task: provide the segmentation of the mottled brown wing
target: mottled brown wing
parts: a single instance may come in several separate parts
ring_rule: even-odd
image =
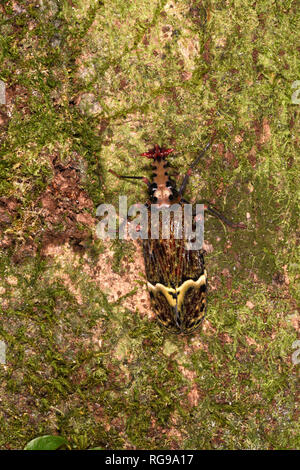
[[[204,272],[205,267],[204,260],[204,250],[187,250],[185,245],[186,239],[173,240],[175,239],[165,240],[149,240],[143,240],[143,251],[147,280],[152,284],[160,283],[170,287],[178,287],[184,282],[189,279],[196,281]]]
[[[183,305],[182,310],[183,323],[181,328],[184,333],[190,333],[196,329],[200,326],[204,318],[206,313],[207,303],[207,279],[205,279],[205,284],[201,285],[198,289],[191,288],[186,292]]]
[[[171,231],[171,237],[167,240],[163,239],[155,240],[148,239],[143,241],[143,249],[146,274],[150,293],[151,305],[161,324],[171,331],[179,333],[190,333],[200,325],[205,315],[206,309],[206,297],[207,285],[206,272],[204,262],[203,250],[186,250],[186,239],[175,239]]]
[[[156,315],[157,319],[161,325],[170,331],[174,333],[180,333],[180,330],[177,325],[174,317],[174,313],[172,308],[163,294],[159,292],[154,294],[149,290],[150,296],[150,300],[152,309]]]

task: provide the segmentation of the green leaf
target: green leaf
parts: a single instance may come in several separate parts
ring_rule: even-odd
[[[51,435],[46,435],[34,439],[27,443],[24,449],[25,450],[56,450],[62,446],[63,445],[67,445],[67,442],[63,437]]]

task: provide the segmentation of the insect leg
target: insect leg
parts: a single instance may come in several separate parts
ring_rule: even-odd
[[[146,177],[140,176],[134,176],[120,175],[114,171],[110,169],[108,171],[115,176],[120,179],[135,179],[142,180],[148,186],[148,190],[151,186],[151,184],[150,182]],[[123,233],[125,224],[127,223],[127,219],[121,222],[119,228],[119,233]],[[147,202],[146,204],[141,204],[141,206],[145,206],[148,207],[148,206]]]
[[[245,229],[247,228],[245,224],[241,223],[235,223],[226,218],[224,215],[215,208],[212,205],[209,201],[205,200],[202,200],[197,203],[199,204],[203,204],[204,206],[204,211],[206,211],[211,215],[216,217],[223,221],[224,223],[232,228],[240,228]],[[194,205],[193,206],[193,211],[192,213],[193,217],[196,216],[196,209]],[[186,204],[190,204],[188,201],[182,198],[181,201],[182,202]]]
[[[120,179],[138,179],[143,181],[149,188],[151,184],[150,182],[146,177],[140,176],[132,176],[120,175],[118,174],[114,171],[110,169],[108,171],[115,176]]]
[[[245,229],[247,228],[245,224],[241,223],[235,223],[226,218],[224,215],[215,208],[214,208],[210,202],[206,200],[203,200],[198,203],[200,204],[204,204],[204,210],[206,210],[209,214],[218,218],[226,224],[232,228],[238,228]]]
[[[186,188],[189,178],[191,175],[193,170],[198,164],[200,160],[203,156],[204,154],[211,144],[211,142],[207,144],[203,151],[202,151],[191,165],[186,174],[179,190],[179,195],[182,196]]]

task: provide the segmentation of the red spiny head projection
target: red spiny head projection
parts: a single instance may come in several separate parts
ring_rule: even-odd
[[[159,158],[159,157],[163,158],[175,150],[173,149],[165,149],[160,147],[156,144],[153,149],[152,149],[147,152],[142,153],[141,156],[146,156],[147,158],[155,160]]]

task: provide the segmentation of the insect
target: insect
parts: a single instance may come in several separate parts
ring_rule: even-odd
[[[149,229],[149,237],[143,240],[143,251],[146,274],[151,306],[160,324],[173,333],[190,334],[200,326],[206,314],[207,300],[207,275],[204,258],[205,251],[201,249],[191,250],[186,249],[186,237],[176,238],[174,231],[174,219],[171,219],[171,227],[168,239],[163,239],[160,226],[158,239],[151,238],[151,208],[156,207],[173,207],[176,203],[183,207],[188,202],[183,197],[189,178],[210,144],[208,144],[204,150],[199,154],[186,173],[178,191],[174,182],[169,175],[169,166],[166,158],[174,149],[166,149],[155,145],[153,149],[140,155],[151,159],[153,173],[151,182],[144,176],[128,176],[120,175],[111,170],[109,171],[120,179],[140,179],[148,186],[149,199],[146,205],[148,211]],[[236,224],[229,220],[206,200],[199,202],[204,204],[204,208],[207,212],[216,217],[232,228],[246,228],[244,224]]]

